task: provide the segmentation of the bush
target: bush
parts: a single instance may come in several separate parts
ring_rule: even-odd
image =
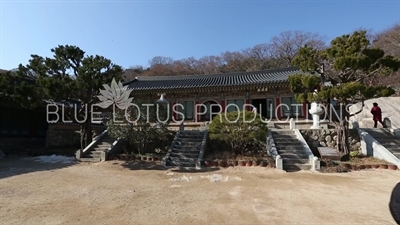
[[[235,154],[240,154],[244,157],[245,152],[253,150],[260,150],[265,144],[267,132],[267,127],[260,117],[260,115],[249,111],[234,111],[227,113],[218,115],[214,118],[209,126],[209,133],[211,141],[221,141],[227,144],[227,147]]]
[[[149,102],[144,101],[138,102],[134,102],[139,106],[140,112],[133,107],[126,112],[131,120],[139,118],[134,124],[126,119],[125,111],[118,112],[116,116],[116,121],[124,121],[121,123],[111,123],[108,130],[111,136],[115,138],[120,138],[127,141],[133,149],[129,151],[143,155],[147,153],[155,153],[155,149],[160,149],[162,153],[169,147],[173,139],[174,134],[167,128],[168,123],[160,123],[158,120],[164,120],[163,115],[167,114],[161,110],[166,107],[160,107],[160,118],[158,119],[156,112],[157,106],[149,107],[149,115],[147,115],[147,108],[144,104]]]

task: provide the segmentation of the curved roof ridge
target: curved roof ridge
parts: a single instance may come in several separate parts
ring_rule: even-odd
[[[297,67],[291,67],[289,68],[285,68],[269,70],[247,72],[205,75],[161,76],[147,77],[137,78],[124,84],[130,89],[139,91],[142,90],[161,90],[184,89],[188,89],[200,87],[200,88],[232,86],[249,85],[265,85],[275,83],[287,82],[289,76],[301,72]]]
[[[242,72],[228,73],[208,74],[187,75],[182,75],[162,76],[141,76],[137,77],[137,80],[173,80],[178,79],[176,80],[189,79],[197,79],[206,77],[210,78],[211,77],[223,77],[240,76],[244,75],[261,74],[265,74],[281,72],[286,72],[290,71],[299,70],[299,68],[295,67],[290,67],[286,68],[273,69],[265,70],[254,71]]]

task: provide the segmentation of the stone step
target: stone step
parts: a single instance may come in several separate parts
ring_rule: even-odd
[[[381,145],[387,148],[400,148],[400,144],[394,143],[385,143],[379,142]]]
[[[396,157],[400,159],[400,152],[393,152],[391,151],[392,154]]]
[[[102,160],[99,158],[90,158],[84,157],[86,158],[80,158],[79,161],[84,162],[99,162]]]
[[[400,138],[377,138],[375,139],[379,142],[391,142],[400,143]]]
[[[400,149],[398,148],[385,148],[393,154],[396,155],[396,154],[400,154]]]
[[[180,141],[185,142],[200,142],[204,139],[202,138],[179,138],[176,140]]]
[[[290,151],[289,152],[293,151],[300,152],[304,152],[304,149],[301,147],[280,147],[282,148],[277,148],[278,152],[286,152]]]
[[[172,157],[183,158],[195,158],[197,159],[200,153],[199,152],[195,153],[189,152],[171,152],[170,156]]]
[[[283,150],[283,152],[279,152],[279,155],[283,158],[292,158],[305,159],[309,159],[309,155],[308,154],[304,152],[300,152],[296,154],[284,152]]]
[[[101,151],[91,150],[93,151],[86,152],[86,154],[97,155],[101,155],[102,153],[102,151]]]
[[[171,157],[170,156],[169,161],[177,163],[196,163],[198,159],[199,158],[183,158]]]
[[[284,148],[288,147],[291,148],[295,147],[296,148],[301,148],[303,147],[302,143],[275,143],[275,145],[279,148],[283,147]]]
[[[298,148],[300,149],[279,149],[277,150],[281,153],[288,154],[306,154],[306,153],[303,148]]]
[[[94,147],[93,150],[96,151],[107,151],[109,147]]]
[[[97,145],[110,145],[114,142],[107,142],[101,141],[96,144]]]
[[[202,134],[181,134],[178,136],[183,137],[188,137],[191,138],[189,137],[201,138],[205,135]]]
[[[379,141],[379,140],[384,141],[400,141],[400,137],[393,136],[391,137],[386,137],[374,138]]]
[[[177,140],[176,143],[185,144],[196,144],[197,145],[203,143],[203,140],[190,141],[182,140]]]
[[[196,167],[196,163],[194,162],[189,162],[173,161],[167,161],[166,164],[168,166],[179,167],[194,168]]]
[[[281,132],[283,133],[278,132],[274,132],[276,131],[272,132],[272,136],[277,137],[297,137],[295,133],[293,132],[289,132],[291,133],[287,132]]]
[[[204,140],[203,139],[189,140],[181,139],[177,139],[176,142],[183,143],[200,143]]]
[[[312,168],[311,164],[289,164],[291,165],[287,164],[283,164],[283,169],[287,171],[291,171],[306,170],[311,170]]]
[[[185,148],[201,148],[202,145],[201,144],[197,145],[191,144],[184,144],[176,143],[174,147]]]
[[[201,145],[184,145],[176,144],[174,147],[174,148],[179,149],[188,149],[188,150],[192,149],[196,149],[200,150],[201,149]]]
[[[202,144],[202,142],[182,142],[179,141],[175,143],[183,146],[201,146]]]
[[[307,164],[309,163],[309,159],[308,158],[304,159],[292,158],[286,158],[282,157],[283,164],[289,164],[287,165],[298,164]]]
[[[285,135],[291,136],[295,136],[295,132],[291,130],[273,130],[275,131],[271,131],[272,135],[283,135],[287,136]]]
[[[196,164],[194,163],[183,163],[177,162],[179,163],[173,162],[166,162],[166,166],[169,167],[174,167],[189,168],[195,168],[196,166]]]
[[[184,153],[195,154],[200,153],[200,149],[192,148],[173,148],[172,151],[172,153]]]
[[[296,138],[291,138],[281,137],[279,138],[274,138],[274,141],[277,142],[301,142]]]
[[[278,147],[282,146],[285,147],[285,146],[288,147],[301,147],[303,146],[301,142],[275,142],[275,145]]]
[[[111,144],[99,144],[95,146],[99,148],[104,148],[109,149],[107,148],[111,147]]]

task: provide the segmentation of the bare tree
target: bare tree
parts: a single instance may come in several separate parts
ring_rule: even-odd
[[[150,61],[149,59],[149,64],[150,68],[154,66],[163,65],[169,65],[173,63],[174,62],[173,58],[170,57],[157,56],[153,57]]]
[[[326,37],[315,33],[299,31],[286,31],[281,33],[277,36],[272,37],[270,41],[271,48],[273,49],[273,54],[275,59],[279,59],[281,62],[281,67],[287,67],[292,66],[292,62],[293,58],[297,55],[299,48],[303,47],[306,45],[310,47],[319,50],[323,50],[326,46]]]
[[[383,31],[376,34],[375,39],[373,42],[373,46],[376,47],[380,48],[385,51],[385,54],[400,57],[400,23],[398,23]]]

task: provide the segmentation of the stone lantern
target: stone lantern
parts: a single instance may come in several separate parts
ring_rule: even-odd
[[[320,125],[320,116],[324,113],[324,109],[320,106],[320,104],[314,101],[314,102],[311,103],[311,107],[309,111],[309,112],[312,116],[313,121],[313,125],[309,128],[312,129],[321,129],[322,127]],[[316,95],[317,90],[313,91],[315,92],[314,95]]]

